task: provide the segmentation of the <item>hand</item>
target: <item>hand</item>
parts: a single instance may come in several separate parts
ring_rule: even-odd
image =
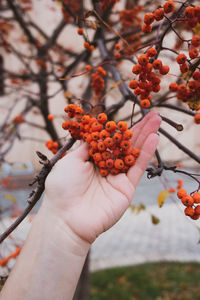
[[[147,167],[154,153],[158,143],[158,136],[156,133],[160,125],[161,119],[156,112],[149,112],[144,119],[133,127],[133,134],[132,143],[133,147],[139,148],[141,152],[134,166],[130,168],[127,174],[109,175],[105,178],[100,176],[98,168],[97,170],[93,163],[88,161],[89,157],[87,144],[85,143],[76,150],[68,154],[56,164],[47,178],[46,184],[44,204],[51,208],[78,237],[90,243],[94,241],[98,235],[107,230],[119,220],[132,201],[136,186]]]

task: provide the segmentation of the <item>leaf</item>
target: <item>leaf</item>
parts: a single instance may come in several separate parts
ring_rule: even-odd
[[[136,206],[132,205],[129,207],[131,208],[131,212],[134,213],[136,209]]]
[[[16,199],[13,195],[9,194],[5,194],[4,197],[4,198],[9,199],[12,203],[16,203]]]
[[[200,35],[200,23],[196,23],[198,24],[193,28],[191,29],[193,30],[195,34]]]
[[[145,205],[141,203],[137,208],[137,213],[138,215],[141,211],[146,209]]]
[[[155,215],[151,215],[151,220],[154,225],[156,225],[160,223],[159,217],[158,219]]]
[[[163,204],[167,197],[169,197],[170,194],[169,193],[167,190],[165,190],[161,191],[158,195],[158,199],[157,197],[158,202],[158,206],[161,207],[162,207]]]

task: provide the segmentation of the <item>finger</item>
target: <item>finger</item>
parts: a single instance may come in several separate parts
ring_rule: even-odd
[[[87,161],[89,158],[89,148],[87,143],[84,143],[78,147],[73,153],[73,155],[74,155],[78,158],[83,161]]]
[[[147,138],[143,145],[143,146],[141,149],[140,155],[136,161],[135,165],[130,168],[127,174],[127,175],[129,179],[135,187],[138,183],[144,172],[148,166],[149,163],[155,151],[158,144],[159,138],[157,134],[153,133],[151,133]]]
[[[137,137],[133,143],[134,147],[138,148],[140,149],[148,137],[151,133],[155,133],[157,132],[159,128],[161,123],[161,119],[159,115],[157,114],[155,114],[151,116],[151,117],[146,123],[140,130],[140,132]]]
[[[159,115],[155,112],[152,112],[152,111],[148,113],[142,120],[132,127],[133,135],[132,140],[131,138],[132,143],[136,143],[135,142],[140,134],[143,127],[147,124],[150,119],[156,115]]]

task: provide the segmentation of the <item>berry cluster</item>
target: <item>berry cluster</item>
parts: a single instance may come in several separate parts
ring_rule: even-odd
[[[160,79],[153,70],[158,71],[162,75],[166,75],[169,71],[169,66],[165,65],[163,65],[161,60],[157,59],[155,59],[151,64],[149,60],[156,56],[157,52],[158,51],[154,48],[149,48],[146,54],[143,54],[139,56],[138,60],[138,64],[134,65],[133,69],[132,67],[132,72],[137,75],[139,75],[139,79],[138,81],[134,80],[130,81],[129,86],[130,88],[135,90],[134,91],[135,95],[139,96],[141,100],[140,104],[144,108],[148,108],[152,105],[151,104],[150,102],[152,97],[151,97],[150,93],[153,92],[158,93],[160,90],[160,84],[161,80]]]
[[[144,33],[148,33],[152,31],[152,27],[151,24],[155,21],[159,21],[163,19],[165,14],[167,14],[172,12],[175,10],[175,6],[174,1],[173,1],[169,0],[171,1],[166,1],[164,5],[163,6],[158,8],[152,13],[146,13],[144,17],[144,25],[142,26],[142,30]]]
[[[178,84],[174,82],[169,85],[169,88],[171,92],[175,92],[177,93],[176,97],[180,100],[184,102],[187,102],[190,109],[195,110],[199,110],[200,108],[200,71],[195,71],[192,75],[192,79],[185,84],[182,84],[178,85]]]
[[[59,147],[58,142],[56,142],[50,139],[51,140],[48,140],[45,144],[46,147],[54,154],[56,154],[58,151],[58,145]]]
[[[103,77],[106,75],[106,71],[101,67],[98,67],[96,72],[91,75],[92,80],[91,85],[94,90],[95,93],[98,97],[104,89],[105,85]]]
[[[13,122],[17,124],[20,124],[24,122],[24,118],[23,115],[19,114],[21,115],[18,115],[13,118]]]
[[[199,219],[200,215],[200,204],[199,206],[200,200],[200,194],[199,192],[195,192],[192,196],[187,194],[187,191],[184,189],[179,189],[177,193],[178,198],[181,199],[182,202],[184,206],[186,206],[185,210],[184,211],[185,215],[189,216],[190,217],[195,220]]]
[[[110,173],[114,175],[121,173],[126,173],[132,165],[133,166],[140,153],[139,149],[135,148],[131,149],[131,143],[130,139],[132,138],[133,134],[132,130],[128,129],[127,122],[121,121],[116,124],[114,121],[108,121],[106,113],[100,113],[96,118],[88,114],[83,114],[83,109],[78,105],[70,104],[64,109],[70,119],[74,118],[74,120],[65,121],[62,125],[63,129],[69,131],[72,137],[78,140],[84,140],[89,146],[89,154],[91,159],[98,168],[99,168],[101,176],[105,177]]]

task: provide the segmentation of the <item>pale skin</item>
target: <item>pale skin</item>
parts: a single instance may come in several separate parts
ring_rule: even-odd
[[[87,254],[91,245],[100,234],[114,225],[124,213],[131,203],[137,185],[149,163],[154,153],[158,143],[158,136],[156,133],[160,125],[161,119],[157,113],[151,112],[141,121],[133,127],[133,132],[132,145],[140,149],[141,153],[135,165],[130,168],[127,174],[110,175],[105,178],[101,177],[98,171],[91,162],[88,161],[88,149],[86,144],[81,145],[78,149],[70,153],[57,163],[48,177],[46,181],[45,196],[41,207],[33,222],[29,235],[13,269],[0,295],[0,300],[56,300],[68,300],[72,299]]]

